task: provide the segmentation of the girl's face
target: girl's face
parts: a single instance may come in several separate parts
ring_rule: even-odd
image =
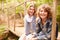
[[[39,16],[43,19],[47,18],[48,14],[48,12],[46,12],[42,7],[39,11]]]
[[[33,16],[34,12],[35,8],[34,10],[34,7],[30,7],[28,11],[30,16]]]

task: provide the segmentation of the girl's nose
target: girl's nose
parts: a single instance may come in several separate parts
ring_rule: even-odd
[[[44,14],[44,12],[41,13]]]

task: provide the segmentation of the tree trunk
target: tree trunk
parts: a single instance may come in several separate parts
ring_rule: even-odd
[[[52,31],[51,40],[56,40],[56,0],[53,0],[53,9],[54,11],[52,15],[53,16],[52,19]]]

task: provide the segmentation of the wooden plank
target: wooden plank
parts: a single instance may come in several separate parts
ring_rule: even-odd
[[[10,27],[9,30],[10,31],[15,35],[19,37],[24,33],[24,27],[15,27],[15,31],[14,32],[14,27]]]
[[[15,32],[16,22],[16,16],[15,18],[16,14],[16,7],[14,10],[14,30]],[[17,0],[14,0],[14,4],[15,2]]]

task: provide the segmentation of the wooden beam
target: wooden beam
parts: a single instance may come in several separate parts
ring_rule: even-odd
[[[14,30],[15,32],[16,24],[16,16],[15,18],[16,14],[16,7],[14,10]],[[15,2],[17,0],[14,0],[14,4]]]
[[[51,40],[56,40],[56,0],[53,0],[53,9],[52,20],[52,31]]]
[[[9,18],[9,8],[7,7],[7,23],[8,29],[10,27]],[[6,2],[7,6],[8,6],[8,0],[6,0]]]
[[[26,2],[24,2],[24,16],[26,13],[26,7],[27,0],[25,0]]]

